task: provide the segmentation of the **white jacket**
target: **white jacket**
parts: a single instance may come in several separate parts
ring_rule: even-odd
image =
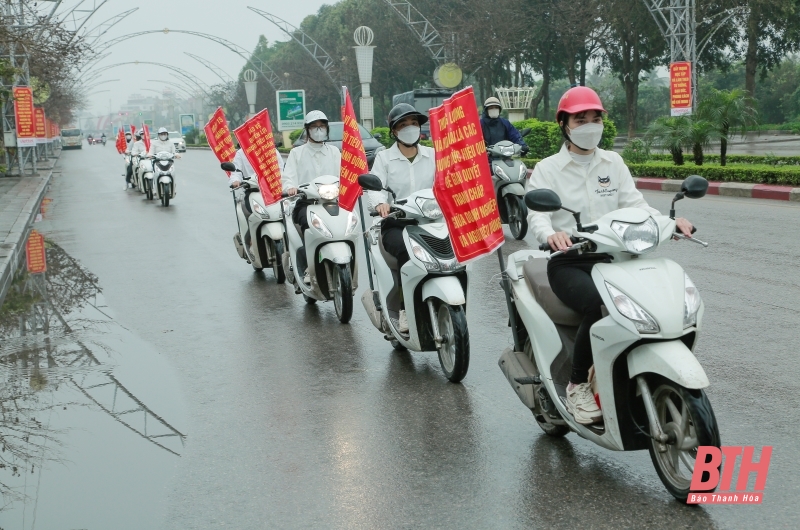
[[[337,147],[327,144],[313,144],[309,142],[291,150],[283,170],[282,184],[285,191],[310,182],[322,175],[328,175],[339,176],[340,172],[341,154]]]
[[[229,184],[242,181],[242,175],[246,180],[255,176],[255,171],[244,153],[242,149],[238,149],[232,162],[241,172],[232,172],[229,178]],[[281,154],[276,148],[276,154],[278,162],[278,166],[282,174],[284,167],[284,160]]]
[[[390,187],[395,193],[397,199],[403,199],[415,192],[423,189],[432,188],[435,174],[435,153],[433,149],[426,146],[418,145],[418,152],[412,163],[403,155],[395,143],[392,147],[377,154],[370,172],[380,178],[384,187]],[[377,205],[383,203],[388,203],[389,194],[385,191],[376,192],[370,191],[368,194],[370,210],[374,210]]]
[[[604,215],[621,208],[634,207],[645,209],[655,216],[662,215],[659,211],[649,206],[642,195],[636,187],[629,170],[618,153],[597,148],[589,165],[585,167],[574,161],[564,144],[558,153],[544,159],[536,165],[530,178],[526,185],[526,192],[537,189],[551,189],[558,194],[563,205],[572,210],[581,212],[581,222],[585,225],[591,224]],[[565,232],[572,236],[577,223],[570,213],[563,210],[550,213],[530,212],[528,217],[530,228],[535,238],[541,243],[546,243],[548,237],[556,232]]]
[[[133,155],[141,155],[146,153],[146,148],[143,140],[136,140],[130,149],[130,153],[133,157]]]
[[[153,156],[160,152],[167,152],[175,154],[175,147],[172,141],[168,139],[165,141],[156,138],[151,140],[150,148],[148,154],[149,156]]]

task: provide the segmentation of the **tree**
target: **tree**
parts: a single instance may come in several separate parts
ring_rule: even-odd
[[[713,124],[719,136],[720,142],[720,162],[722,166],[726,165],[727,143],[732,134],[746,135],[747,131],[756,125],[758,121],[758,114],[754,107],[752,99],[741,89],[729,90],[731,91],[711,89],[709,95],[699,102],[697,114],[699,118],[704,119]]]
[[[690,143],[692,122],[688,117],[682,116],[677,117],[661,117],[651,124],[646,134],[646,139],[658,148],[669,151],[672,156],[675,165],[684,165],[684,160],[683,149]]]

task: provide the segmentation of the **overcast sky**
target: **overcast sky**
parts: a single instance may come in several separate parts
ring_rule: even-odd
[[[194,31],[211,34],[223,38],[251,51],[257,43],[259,35],[264,34],[270,42],[289,40],[288,36],[270,22],[246,8],[253,6],[283,19],[296,26],[308,15],[316,13],[321,5],[335,3],[335,0],[224,0],[220,2],[189,0],[141,0],[137,2],[123,2],[119,0],[108,0],[85,25],[90,28],[120,13],[137,6],[138,10],[110,29],[100,40],[105,41],[139,31],[169,29]],[[239,56],[216,42],[192,35],[160,32],[136,37],[108,49],[110,55],[97,64],[97,68],[124,62],[148,61],[174,65],[209,84],[221,82],[213,72],[194,59],[184,54],[188,52],[200,56],[213,63],[235,79],[244,62]],[[98,115],[117,110],[132,93],[156,95],[143,89],[161,90],[165,85],[151,80],[175,81],[169,70],[158,66],[129,64],[108,69],[93,83],[116,79],[120,80],[103,84],[92,90],[99,92],[89,97],[89,112]],[[66,0],[58,11],[63,12],[78,3],[78,0]]]

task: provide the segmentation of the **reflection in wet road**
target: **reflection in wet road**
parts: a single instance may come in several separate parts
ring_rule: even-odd
[[[764,506],[687,508],[671,500],[658,479],[646,452],[610,453],[573,435],[555,441],[543,435],[497,368],[497,358],[510,341],[495,259],[478,261],[472,278],[469,320],[472,350],[471,366],[463,385],[447,384],[434,353],[396,353],[370,323],[358,302],[351,325],[338,324],[331,304],[307,305],[287,287],[276,285],[270,272],[254,273],[236,254],[230,240],[236,228],[225,181],[210,152],[190,151],[177,165],[178,195],[168,209],[146,201],[138,194],[120,191],[120,159],[109,150],[86,150],[62,155],[63,172],[53,185],[53,217],[41,230],[99,277],[103,290],[94,306],[115,317],[80,336],[101,364],[46,373],[50,386],[37,394],[44,403],[76,403],[35,417],[59,433],[61,463],[47,464],[37,496],[38,471],[7,478],[30,492],[24,515],[26,530],[33,516],[61,522],[41,528],[371,528],[688,527],[693,528],[798,527],[793,505],[800,483],[796,459],[798,408],[786,406],[800,394],[795,368],[800,320],[796,266],[800,240],[782,238],[773,227],[797,224],[799,205],[711,197],[681,205],[681,213],[697,223],[713,244],[707,250],[681,243],[658,251],[684,265],[705,299],[708,315],[697,353],[712,383],[709,393],[726,445],[775,445]],[[70,381],[86,374],[88,382],[106,367],[133,395],[187,438],[167,437],[180,458],[147,441],[93,403]],[[22,508],[10,507],[14,520],[0,512],[0,528],[22,528]],[[28,390],[31,371],[16,365],[5,372]],[[648,192],[650,204],[665,210],[670,196]],[[86,304],[80,318],[102,321],[95,308]],[[532,243],[508,241],[508,252]]]

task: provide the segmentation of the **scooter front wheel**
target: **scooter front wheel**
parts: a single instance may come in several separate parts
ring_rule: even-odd
[[[663,446],[667,449],[662,452],[657,441],[651,438],[648,446],[652,461],[665,488],[677,499],[685,503],[690,492],[690,488],[698,446],[708,446],[721,447],[721,442],[717,422],[711,405],[704,391],[687,389],[669,380],[660,377],[647,381],[655,389],[652,394],[658,420],[664,432],[671,439]]]
[[[509,228],[514,238],[521,241],[525,236],[528,230],[527,213],[527,209],[522,198],[516,195],[510,194],[505,196],[508,218]]]
[[[146,198],[149,200],[153,200],[153,196],[152,181],[149,179],[144,179],[144,183],[143,185],[145,189]]]
[[[283,249],[283,245],[282,241],[275,241],[273,246],[275,258],[273,264],[273,272],[277,283],[282,284],[285,282],[286,278],[282,261]]]
[[[169,205],[171,190],[169,184],[163,184],[161,190],[162,191],[161,198],[161,202],[164,207],[168,207]]]
[[[469,366],[470,350],[470,343],[465,312],[462,306],[452,306],[440,301],[436,316],[439,332],[442,340],[438,348],[438,353],[440,364],[445,375],[450,382],[458,383],[465,377]]]
[[[336,264],[332,275],[334,296],[334,304],[337,316],[341,323],[348,323],[352,316],[353,308],[353,303],[352,280],[349,266],[345,264]]]

